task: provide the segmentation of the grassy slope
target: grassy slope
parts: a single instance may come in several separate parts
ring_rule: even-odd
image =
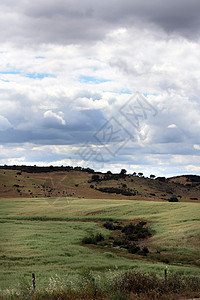
[[[78,171],[62,172],[61,171],[48,173],[30,173],[22,172],[20,176],[16,170],[6,170],[0,169],[0,197],[5,197],[9,198],[14,197],[27,197],[31,198],[38,197],[77,197],[94,199],[98,199],[102,198],[107,199],[132,199],[158,201],[165,201],[173,195],[180,196],[178,201],[185,202],[200,202],[200,185],[194,186],[186,186],[170,180],[172,182],[162,182],[155,180],[151,180],[147,178],[140,178],[136,176],[127,177],[124,179],[104,181],[97,183],[92,183],[96,188],[109,187],[122,188],[122,184],[126,184],[127,188],[134,190],[134,189],[138,192],[137,196],[130,196],[130,197],[109,193],[103,193],[94,189],[90,188],[91,183],[87,182],[91,179],[92,174]],[[191,198],[194,198],[198,200],[192,200]]]
[[[90,267],[96,270],[119,267],[125,269],[131,267],[140,270],[162,272],[166,264],[146,261],[135,255],[132,260],[109,253],[101,252],[81,246],[80,242],[83,237],[92,233],[101,232],[105,234],[110,233],[93,222],[78,222],[78,220],[104,220],[108,218],[129,220],[144,219],[150,222],[155,234],[147,244],[156,257],[156,250],[161,250],[162,255],[168,257],[172,256],[179,257],[183,256],[183,265],[170,265],[170,270],[182,270],[187,273],[199,275],[199,269],[195,264],[199,263],[198,251],[200,247],[199,203],[176,203],[117,200],[62,198],[51,199],[47,198],[17,198],[7,199],[0,199],[1,211],[1,227],[0,231],[1,237],[1,260],[2,264],[0,276],[2,287],[11,286],[23,275],[28,278],[33,271],[37,274],[38,281],[41,285],[46,284],[49,276],[56,273],[63,274],[69,271],[74,272],[85,267]],[[75,222],[68,222],[64,220],[77,220]],[[188,257],[188,264],[184,258]]]

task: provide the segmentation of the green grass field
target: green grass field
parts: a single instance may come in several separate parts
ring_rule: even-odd
[[[1,289],[14,287],[24,278],[30,281],[32,271],[36,273],[37,279],[37,285],[41,287],[46,286],[50,277],[56,275],[65,276],[69,273],[74,274],[86,268],[90,268],[95,271],[106,271],[117,268],[121,270],[132,269],[163,274],[166,264],[159,261],[159,257],[170,258],[168,268],[170,272],[180,271],[192,275],[200,276],[199,267],[200,259],[199,255],[200,243],[200,215],[199,211],[200,203],[173,203],[121,200],[94,200],[71,198],[31,198],[17,198],[13,199],[0,199],[1,244],[0,248],[1,268],[0,273]],[[100,232],[105,235],[109,234],[109,231],[99,226],[96,221],[111,218],[117,220],[148,220],[155,235],[147,242],[153,254],[146,258],[132,255],[132,259],[115,254],[110,249],[101,251],[96,248],[82,246],[81,241],[83,237]],[[158,250],[162,254],[157,254]]]

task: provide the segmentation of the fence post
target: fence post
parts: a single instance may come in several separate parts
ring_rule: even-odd
[[[34,293],[35,292],[36,286],[35,275],[36,274],[32,273],[32,277],[33,289]]]
[[[167,280],[167,265],[164,271],[165,281],[166,283]]]

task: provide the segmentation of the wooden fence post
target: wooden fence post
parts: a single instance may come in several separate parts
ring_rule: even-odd
[[[167,265],[164,271],[165,279],[165,283],[167,280]]]
[[[32,273],[32,277],[33,289],[34,293],[35,292],[36,286],[35,275],[36,274]]]

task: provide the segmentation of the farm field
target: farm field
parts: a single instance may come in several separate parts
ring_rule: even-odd
[[[1,263],[0,280],[2,289],[15,287],[22,280],[31,280],[31,273],[35,272],[37,279],[37,287],[47,286],[51,276],[58,275],[62,277],[82,271],[87,267],[96,272],[109,272],[109,270],[124,270],[128,269],[149,272],[154,272],[162,276],[167,263],[169,272],[174,272],[178,271],[190,275],[200,276],[200,258],[199,254],[200,244],[200,224],[199,203],[176,203],[128,200],[91,199],[67,198],[4,198],[0,199],[1,244],[0,251]],[[92,234],[100,233],[106,236],[111,232],[103,227],[102,223],[109,219],[118,220],[146,220],[154,234],[145,242],[151,252],[145,257],[134,254],[127,254],[119,249],[101,248],[95,245],[86,246],[81,244],[83,238]]]

